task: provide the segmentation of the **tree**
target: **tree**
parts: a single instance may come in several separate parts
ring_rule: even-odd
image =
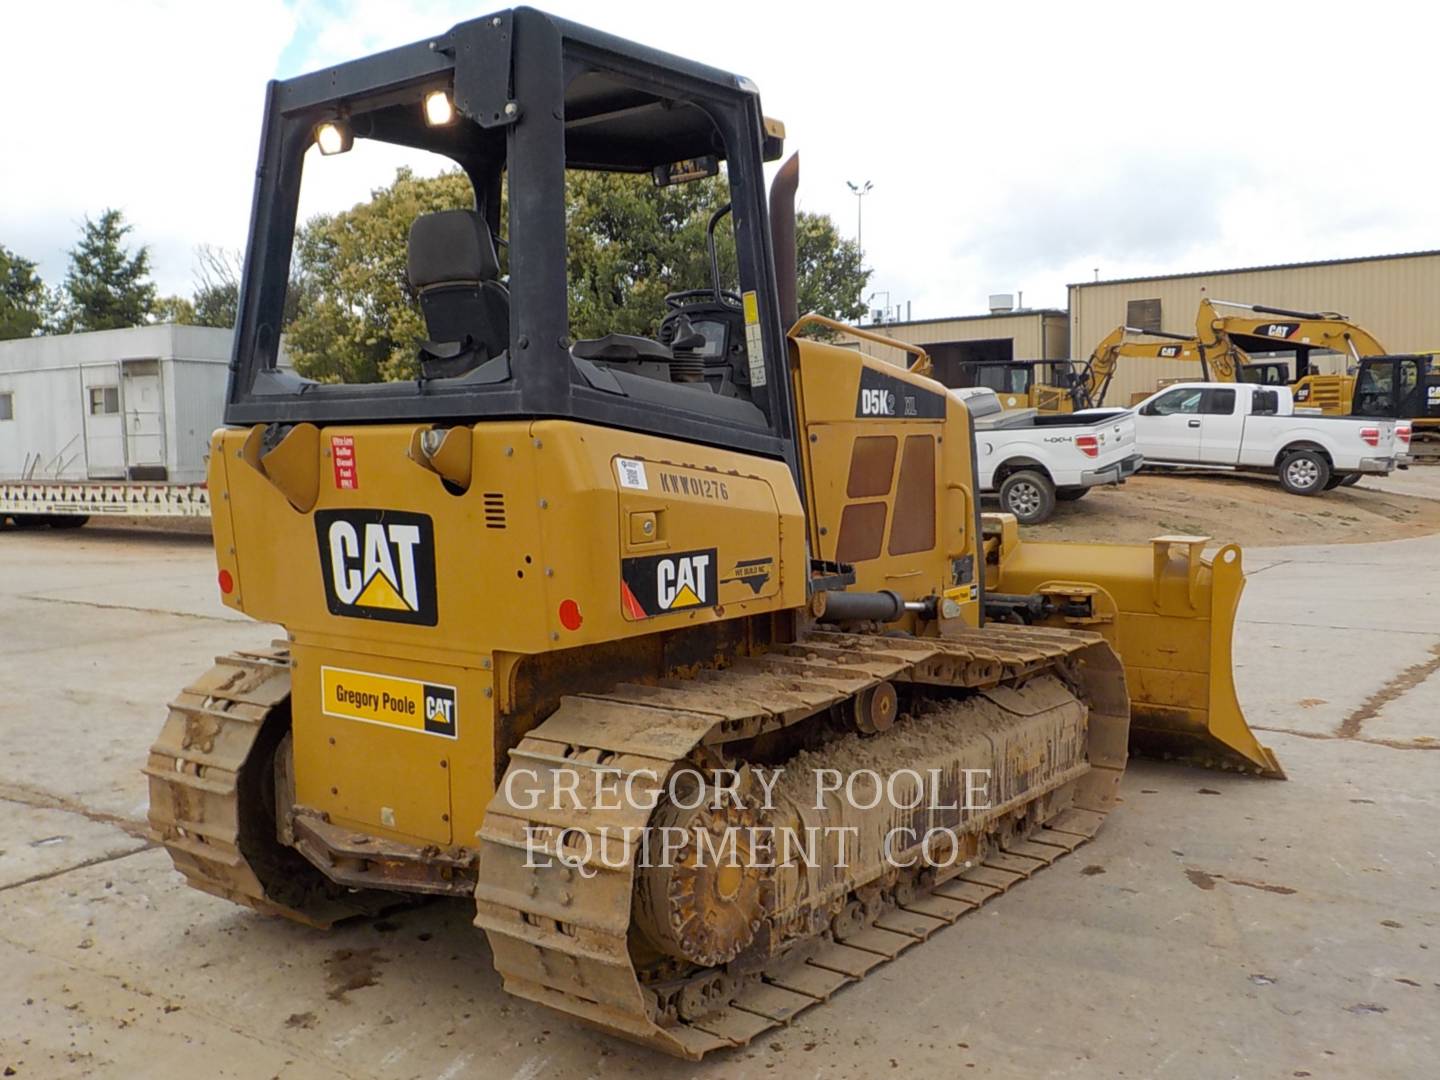
[[[185,325],[197,325],[195,304],[189,299],[179,296],[164,296],[157,299],[152,307],[151,320],[155,323],[160,324],[167,323]]]
[[[427,336],[406,272],[409,224],[421,213],[474,206],[469,179],[456,170],[433,178],[417,178],[409,168],[400,168],[390,186],[373,190],[371,200],[339,213],[319,215],[308,221],[297,236],[290,292],[299,292],[296,315],[289,328],[288,345],[297,372],[322,381],[366,382],[409,378],[417,374],[416,346]]]
[[[827,215],[818,215],[802,211],[797,214],[796,231],[798,294],[798,307],[801,314],[813,312],[843,321],[857,320],[865,314],[864,292],[873,271],[863,267],[860,249],[855,241],[841,238],[832,219]]]
[[[36,273],[36,263],[23,258],[0,245],[0,339],[26,338],[35,335],[43,327],[48,296],[44,284]]]
[[[297,236],[290,289],[294,317],[287,318],[289,350],[299,373],[326,381],[361,382],[415,377],[417,347],[427,334],[406,274],[408,229],[417,214],[474,205],[469,180],[458,170],[423,179],[402,168],[389,186],[373,190],[371,200],[339,213],[317,216],[306,223]],[[708,220],[729,198],[723,177],[657,188],[648,176],[576,171],[567,176],[566,203],[570,337],[583,338],[614,332],[654,336],[665,313],[664,296],[670,292],[712,285],[706,237]],[[829,217],[801,213],[797,225],[800,307],[847,320],[864,313],[862,297],[870,272],[862,268],[857,245],[841,239]],[[739,289],[732,220],[717,225],[717,250],[722,288]]]
[[[710,286],[712,280],[706,241],[707,220],[728,200],[728,187],[719,177],[656,189],[649,176],[595,172],[571,172],[567,178],[567,231],[571,332],[577,338],[593,337],[612,332],[652,336],[665,313],[664,296],[669,292]],[[721,283],[736,287],[738,275],[733,232],[728,218],[716,227]]]
[[[201,244],[196,250],[195,288],[193,298],[193,321],[195,325],[232,329],[237,320],[239,289],[241,273],[241,252]]]
[[[137,326],[147,321],[155,302],[156,288],[149,278],[149,248],[143,245],[132,255],[123,245],[124,238],[134,227],[125,223],[121,210],[105,209],[97,220],[84,219],[80,242],[70,252],[71,261],[65,284],[65,301],[58,328],[63,332],[97,330]]]

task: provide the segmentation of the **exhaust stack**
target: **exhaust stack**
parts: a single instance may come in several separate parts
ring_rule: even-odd
[[[799,179],[799,162],[797,153],[791,155],[781,166],[772,183],[769,198],[769,214],[773,257],[775,268],[780,318],[787,331],[799,319],[796,236],[795,200]]]

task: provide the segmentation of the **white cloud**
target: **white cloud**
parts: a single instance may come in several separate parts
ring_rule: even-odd
[[[1432,197],[1440,150],[1430,137],[1436,8],[1401,3],[1268,5],[1221,0],[1204,6],[1145,3],[778,4],[738,0],[718,7],[661,0],[610,4],[557,0],[546,5],[558,14],[755,78],[803,159],[802,206],[834,215],[845,233],[854,231],[855,203],[843,181],[871,179],[863,230],[875,285],[922,317],[982,311],[989,292],[1023,290],[1028,304],[1064,306],[1066,282],[1147,273],[1440,247],[1440,204]],[[0,71],[0,112],[9,152],[0,172],[0,242],[40,260],[47,280],[58,280],[80,214],[119,204],[154,249],[157,275],[166,290],[187,290],[194,244],[243,245],[264,81],[436,34],[484,6],[377,0],[257,0],[244,4],[16,5],[6,17],[6,39],[22,44]],[[389,179],[393,162],[334,191],[342,203]]]

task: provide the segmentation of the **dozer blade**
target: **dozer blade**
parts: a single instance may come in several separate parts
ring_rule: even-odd
[[[1209,537],[1162,536],[1145,545],[1021,542],[1013,520],[1002,515],[986,519],[989,558],[986,583],[993,600],[991,612],[1005,608],[1001,596],[1043,596],[1048,602],[1038,623],[1097,631],[1108,639],[1122,659],[1131,695],[1131,748],[1136,754],[1179,760],[1209,768],[1234,769],[1283,780],[1285,774],[1271,749],[1261,744],[1245,719],[1234,685],[1232,662],[1233,626],[1244,582],[1240,547],[1223,545],[1211,559],[1201,555]]]

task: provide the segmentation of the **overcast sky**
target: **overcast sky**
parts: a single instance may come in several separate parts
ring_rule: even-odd
[[[553,12],[751,77],[802,157],[801,206],[833,215],[846,235],[854,235],[857,208],[845,180],[874,182],[864,201],[864,245],[874,287],[921,318],[984,312],[988,293],[1023,291],[1025,305],[1064,307],[1066,282],[1132,275],[1440,248],[1440,144],[1435,137],[1440,7],[1417,3],[945,3],[694,3],[552,0]],[[47,283],[60,281],[82,216],[118,205],[151,251],[161,291],[190,293],[195,245],[244,246],[265,82],[435,34],[490,7],[442,0],[262,0],[80,3],[0,1],[0,244],[39,262]],[[345,183],[329,196],[352,201],[391,176],[393,160],[354,157]]]

